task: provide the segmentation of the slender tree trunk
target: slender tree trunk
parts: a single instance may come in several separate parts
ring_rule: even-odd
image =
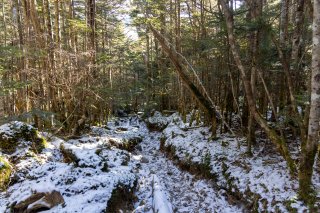
[[[289,0],[282,0],[281,5],[280,29],[279,42],[279,46],[273,37],[273,41],[277,49],[279,56],[281,62],[283,67],[285,76],[287,81],[288,91],[290,101],[291,105],[291,110],[297,121],[300,131],[301,140],[306,140],[306,129],[303,124],[303,120],[301,116],[298,111],[298,107],[296,99],[294,95],[294,83],[292,75],[293,75],[290,68],[290,57],[288,54],[288,42],[287,44],[288,36],[288,14]],[[296,18],[296,24],[302,24],[302,17],[303,9],[302,7],[303,1],[299,0],[297,9]],[[293,45],[293,49],[294,47],[291,57],[293,56],[295,57],[298,52],[299,46],[301,44],[297,44]],[[300,39],[299,30],[296,29],[294,35],[293,41],[297,40],[300,43]],[[303,28],[297,25],[296,28]]]
[[[93,77],[96,77],[96,71],[95,67],[96,59],[96,35],[96,23],[95,16],[96,10],[95,1],[97,0],[87,0],[87,23],[89,30],[89,42],[88,49],[90,52],[90,60],[89,71],[90,69],[93,74]]]
[[[253,96],[254,101],[256,104],[256,94],[257,96],[256,87],[257,72],[258,66],[259,44],[259,30],[255,30],[249,34],[249,39],[251,63],[251,67],[250,80]],[[258,22],[257,21],[260,16],[262,12],[262,6],[260,2],[258,1],[247,0],[247,3],[249,7],[249,17],[250,21],[254,22]],[[255,143],[255,124],[253,114],[249,111],[248,130],[247,138],[248,142],[248,149],[247,151],[249,155],[252,155],[251,145]]]
[[[304,15],[304,10],[305,0],[297,0],[297,9],[295,19],[295,26],[292,41],[292,48],[291,59],[293,63],[295,70],[295,72],[298,72],[299,58],[299,52],[301,49],[301,45],[302,41],[301,40],[303,27]]]
[[[2,13],[3,17],[2,18],[4,30],[4,44],[6,47],[7,41],[7,31],[6,20],[5,11],[5,7],[4,0],[2,0]]]

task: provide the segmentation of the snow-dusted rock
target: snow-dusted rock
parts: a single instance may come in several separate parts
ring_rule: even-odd
[[[12,207],[13,211],[14,212],[18,213],[23,212],[28,213],[42,211],[51,209],[51,208],[60,204],[64,204],[64,200],[60,192],[53,190],[53,191],[45,193],[44,192],[40,192],[33,194],[24,200],[20,202]]]
[[[161,116],[163,115],[159,112],[157,111],[155,112],[154,112],[153,116],[150,117],[146,119],[146,123],[149,130],[154,131],[160,131],[164,130],[167,126],[169,122],[167,118],[168,117]]]
[[[35,152],[40,152],[46,147],[46,142],[44,138],[38,133],[37,129],[32,126],[22,122],[14,121],[0,126],[0,152],[4,153],[17,156],[21,152],[25,151],[29,149],[33,150]]]

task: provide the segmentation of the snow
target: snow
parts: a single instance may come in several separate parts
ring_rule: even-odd
[[[16,121],[12,121],[14,122],[7,123],[0,126],[0,131],[1,135],[8,138],[13,136],[17,130],[19,130],[23,127],[28,127],[26,128],[30,129],[33,127],[30,125],[28,125],[22,122]]]
[[[160,143],[161,133],[157,132],[149,132],[138,146],[134,153],[140,161],[140,165],[137,169],[138,179],[138,183],[136,195],[139,199],[136,203],[134,212],[139,213],[152,213],[154,207],[165,206],[172,206],[172,210],[177,213],[198,212],[220,212],[224,213],[233,212],[243,212],[241,207],[230,205],[224,196],[225,190],[215,190],[213,182],[199,179],[195,176],[181,170],[160,151]],[[153,182],[155,176],[156,178],[157,191],[156,196],[153,192]],[[147,162],[143,162],[143,159],[147,159]],[[157,205],[153,205],[155,200]]]
[[[123,132],[119,133],[114,130],[104,131],[103,128],[93,127],[100,130],[101,136],[96,136],[86,135],[76,140],[65,141],[59,138],[51,136],[46,132],[41,134],[50,138],[48,147],[40,154],[27,156],[25,159],[21,159],[16,165],[16,175],[19,181],[8,188],[6,192],[0,192],[0,212],[9,212],[8,206],[15,202],[19,203],[27,198],[31,195],[37,192],[49,192],[55,190],[61,193],[65,201],[65,205],[60,205],[49,210],[46,212],[101,212],[106,209],[108,200],[110,199],[113,191],[120,185],[127,186],[133,188],[136,180],[136,176],[133,171],[136,160],[131,159],[131,154],[127,151],[118,149],[110,144],[110,139],[116,137],[129,139],[134,136],[137,137],[140,131],[138,127],[132,132]],[[70,164],[65,163],[59,147],[62,143],[64,148],[75,155],[79,162],[70,163]],[[107,166],[107,169],[102,169]]]
[[[34,127],[28,124],[18,121],[12,121],[12,122],[4,124],[0,126],[0,139],[15,139],[12,141],[14,141],[18,140],[15,149],[13,153],[6,153],[8,158],[10,158],[16,162],[17,162],[22,158],[32,153],[31,148],[32,150],[32,141],[28,141],[24,138],[20,137],[21,133],[23,133],[27,131],[36,130]]]
[[[0,132],[5,135],[10,136],[14,134],[14,130],[13,128],[14,124],[18,124],[21,122],[14,122],[10,123],[4,124],[0,126]]]
[[[92,127],[90,133],[82,136],[78,139],[64,140],[44,132],[39,133],[48,139],[48,146],[40,153],[36,154],[28,149],[17,149],[18,152],[24,152],[24,158],[15,163],[15,183],[8,188],[6,192],[0,192],[0,212],[9,212],[10,204],[24,200],[34,193],[41,192],[59,191],[65,200],[65,204],[57,206],[47,211],[53,213],[68,212],[101,212],[105,210],[113,191],[119,186],[124,185],[133,189],[137,184],[135,194],[137,198],[133,212],[137,213],[168,212],[186,213],[191,212],[219,212],[226,213],[246,211],[246,207],[240,202],[233,200],[230,191],[242,195],[244,200],[252,201],[253,196],[259,195],[257,209],[252,210],[272,212],[289,212],[285,205],[286,203],[299,212],[304,212],[306,208],[297,198],[298,181],[290,177],[284,160],[272,151],[273,147],[265,140],[260,141],[262,145],[254,150],[254,155],[251,159],[245,155],[246,149],[244,138],[235,138],[228,134],[221,134],[213,141],[210,137],[209,128],[204,127],[202,123],[189,125],[190,115],[187,116],[187,123],[183,122],[179,115],[175,113],[170,116],[162,116],[160,112],[155,112],[154,116],[148,119],[148,122],[159,122],[167,127],[161,132],[149,132],[145,123],[137,117],[121,118],[113,120],[101,127]],[[179,163],[189,163],[193,166],[204,165],[214,177],[208,179],[203,179],[179,168]],[[174,159],[169,159],[160,149],[160,140],[174,152]],[[66,163],[60,146],[74,157],[74,162]],[[142,139],[133,150],[126,149],[133,139]],[[0,126],[0,130],[12,135],[11,129],[9,124]],[[320,181],[318,173],[314,177],[315,186],[319,193]],[[294,148],[291,152],[298,153]]]
[[[160,181],[156,175],[152,175],[153,191],[153,208],[155,212],[162,213],[173,213],[172,207],[170,203],[167,200],[166,196],[163,191]]]
[[[162,114],[161,113],[156,111],[157,112],[154,112],[153,116],[148,118],[147,118],[146,122],[147,122],[149,128],[151,129],[160,130],[164,129],[167,125],[168,123],[168,119],[166,117],[162,116]]]
[[[267,145],[267,141],[260,140],[261,146],[254,151],[254,156],[250,158],[246,156],[246,149],[245,138],[235,138],[228,134],[223,134],[219,135],[217,140],[212,141],[209,137],[210,133],[208,128],[204,127],[185,129],[184,127],[189,125],[189,123],[184,123],[178,115],[176,115],[166,118],[170,120],[167,128],[163,131],[162,140],[165,140],[164,147],[174,147],[174,154],[178,159],[179,162],[190,162],[193,164],[201,164],[209,163],[210,173],[217,177],[216,183],[219,188],[228,189],[233,192],[240,192],[245,199],[250,200],[254,195],[259,195],[258,210],[272,212],[280,210],[282,212],[289,212],[284,203],[290,202],[292,207],[296,206],[300,212],[307,209],[297,198],[298,184],[297,180],[290,177],[285,161],[279,156],[276,152],[272,153],[273,146]],[[319,193],[319,179],[314,178],[316,189]],[[292,153],[298,153],[296,149]],[[240,141],[241,147],[237,146]],[[316,178],[319,174],[314,175]]]

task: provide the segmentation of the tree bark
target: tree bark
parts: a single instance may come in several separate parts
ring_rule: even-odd
[[[312,181],[313,167],[315,160],[315,158],[319,144],[320,136],[320,0],[314,0],[313,27],[313,38],[312,61],[311,90],[311,100],[309,118],[308,133],[308,137],[306,143],[302,143],[301,150],[300,168],[299,175],[299,193],[301,198],[307,203],[311,204],[315,201],[312,198]]]

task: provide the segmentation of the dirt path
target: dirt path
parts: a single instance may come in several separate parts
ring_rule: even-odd
[[[159,141],[160,133],[152,132],[146,135],[142,143],[138,145],[134,154],[142,156],[140,168],[137,170],[139,175],[138,188],[136,194],[139,200],[135,205],[135,212],[153,212],[153,208],[152,206],[154,198],[152,185],[154,176],[156,176],[159,180],[163,193],[172,207],[173,212],[185,213],[196,212],[241,212],[241,209],[231,205],[226,201],[224,196],[222,195],[223,191],[216,191],[208,181],[204,180],[198,180],[192,175],[187,172],[182,171],[161,153],[159,149]]]

